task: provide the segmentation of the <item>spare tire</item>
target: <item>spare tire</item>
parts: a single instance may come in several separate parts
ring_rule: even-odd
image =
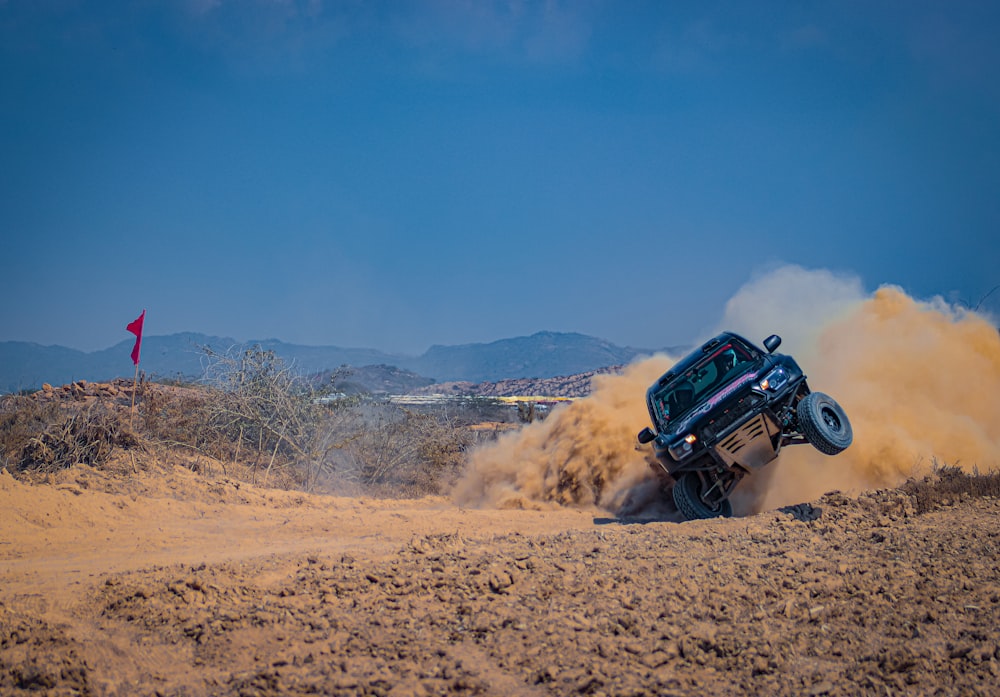
[[[828,455],[836,455],[851,445],[853,438],[852,427],[845,412],[835,400],[824,393],[812,392],[800,400],[796,411],[800,430],[809,442],[819,451]]]

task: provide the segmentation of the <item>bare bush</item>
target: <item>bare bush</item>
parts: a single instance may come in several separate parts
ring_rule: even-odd
[[[3,449],[4,465],[16,472],[53,472],[81,463],[98,467],[107,461],[116,447],[128,449],[140,447],[140,439],[128,424],[122,413],[101,403],[94,403],[80,409],[68,410],[49,404],[40,404],[30,398],[19,397],[5,400],[1,409],[3,416],[0,426]]]
[[[209,348],[204,349],[209,361],[206,373],[206,381],[214,388],[206,404],[206,409],[210,426],[236,446],[231,458],[238,461],[244,448],[253,459],[254,479],[258,468],[264,467],[264,484],[273,467],[285,467],[297,462],[309,464],[324,460],[328,450],[335,446],[322,428],[325,414],[324,406],[317,402],[318,395],[307,380],[298,375],[275,353],[256,346],[233,355],[218,353]]]
[[[442,417],[401,408],[385,402],[369,402],[356,408],[351,434],[345,441],[338,459],[340,467],[332,468],[337,482],[353,484],[372,494],[386,496],[415,496],[442,493],[455,478],[464,460],[465,452],[474,440],[468,429]]]
[[[273,468],[289,469],[298,485],[305,489],[346,488],[387,496],[438,494],[456,474],[471,440],[471,433],[443,415],[434,415],[400,408],[389,403],[354,396],[325,399],[312,381],[296,373],[272,352],[255,347],[232,357],[205,350],[209,359],[208,382],[213,388],[206,405],[210,427],[235,446],[230,458],[252,460],[254,471],[261,467],[265,484]]]
[[[10,395],[0,398],[0,464],[10,470],[16,470],[15,464],[20,462],[22,452],[28,442],[47,430],[49,425],[61,418],[61,411],[57,405],[52,403],[43,403],[28,396]]]

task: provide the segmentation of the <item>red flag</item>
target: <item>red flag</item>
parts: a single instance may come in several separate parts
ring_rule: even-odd
[[[127,325],[126,330],[136,335],[136,341],[131,353],[131,359],[137,367],[139,363],[140,351],[145,311],[145,308],[138,318]]]

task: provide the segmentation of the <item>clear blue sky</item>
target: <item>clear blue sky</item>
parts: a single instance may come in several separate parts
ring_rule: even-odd
[[[0,338],[94,350],[130,338],[123,327],[147,307],[147,334],[193,331],[233,337],[421,352],[430,345],[488,341],[546,330],[577,331],[640,348],[682,343],[717,323],[726,300],[751,277],[781,262],[856,274],[867,289],[894,282],[921,299],[935,295],[975,302],[1000,279],[1000,2],[473,2],[334,2],[330,0],[0,0]]]

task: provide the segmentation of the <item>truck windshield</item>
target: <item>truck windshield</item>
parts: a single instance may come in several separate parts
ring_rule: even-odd
[[[743,373],[755,363],[755,357],[744,344],[734,341],[728,341],[712,351],[702,360],[651,395],[651,405],[661,425],[667,427],[732,380]]]

